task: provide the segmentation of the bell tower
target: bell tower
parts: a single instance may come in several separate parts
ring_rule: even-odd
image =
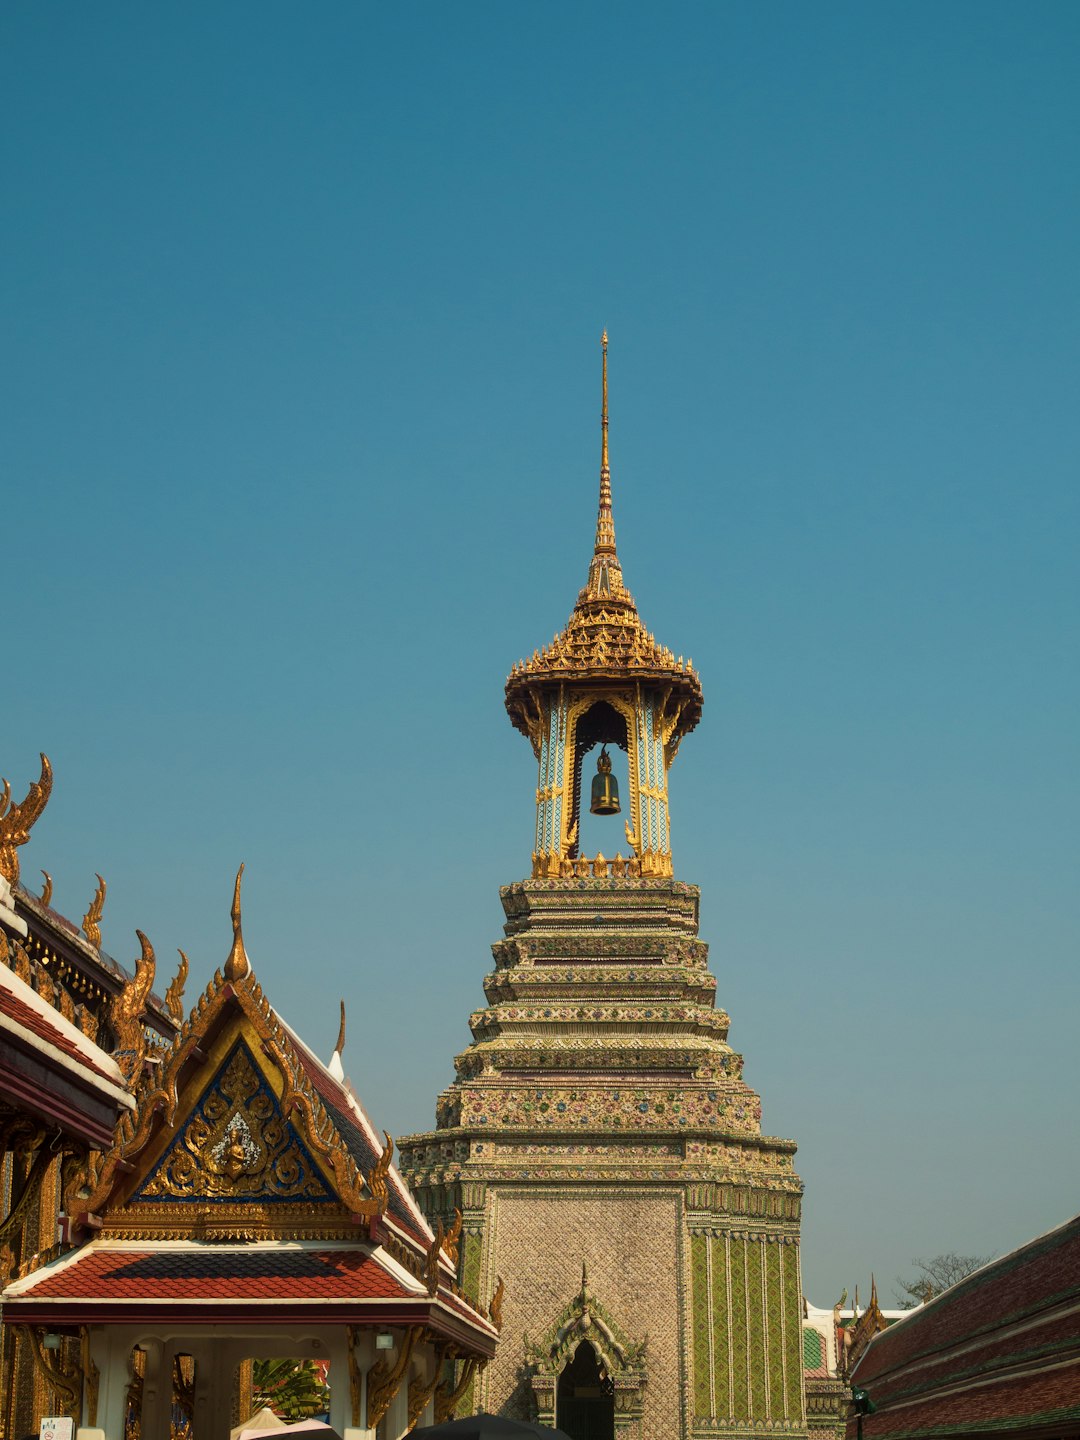
[[[483,1372],[456,1375],[462,1415],[484,1410],[558,1427],[575,1440],[806,1440],[799,1239],[802,1184],[794,1168],[795,1142],[762,1134],[760,1098],[743,1078],[743,1057],[728,1044],[729,1016],[717,1006],[707,946],[698,936],[699,889],[673,875],[668,776],[682,739],[701,719],[703,691],[693,666],[653,639],[623,581],[615,539],[607,439],[607,339],[605,334],[599,512],[588,576],[562,634],[513,669],[506,683],[506,708],[537,758],[536,827],[530,875],[501,888],[504,923],[484,985],[485,1003],[468,1018],[473,1040],[454,1060],[455,1077],[437,1099],[435,1129],[400,1141],[401,1170],[431,1221],[455,1240],[461,1286],[469,1297],[502,1296],[499,1350]],[[581,853],[582,804],[613,829],[612,858]],[[620,795],[610,763],[614,750],[626,752],[626,793]],[[595,775],[582,774],[596,750]]]
[[[616,546],[608,447],[607,332],[602,337],[602,395],[600,489],[595,542],[587,578],[565,628],[550,644],[514,666],[506,683],[506,707],[513,725],[530,739],[539,767],[532,878],[560,878],[611,873],[660,877],[673,875],[667,776],[682,738],[697,725],[702,709],[702,689],[692,664],[658,643],[642,624],[633,598],[624,583]],[[578,852],[584,757],[598,744],[616,746],[626,753],[630,788],[623,830],[628,856],[585,858]],[[599,775],[610,774],[610,761],[602,749]],[[607,807],[593,813],[617,814],[608,788]]]

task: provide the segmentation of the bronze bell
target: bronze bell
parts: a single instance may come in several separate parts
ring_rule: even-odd
[[[618,814],[620,810],[620,806],[617,782],[612,773],[612,763],[604,744],[597,762],[597,773],[592,782],[590,813],[602,815]]]

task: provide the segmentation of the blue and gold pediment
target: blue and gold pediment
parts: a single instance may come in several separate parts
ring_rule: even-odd
[[[128,1201],[222,1203],[337,1203],[338,1197],[326,1183],[307,1146],[283,1114],[278,1100],[242,1037],[228,1051],[177,1134]]]

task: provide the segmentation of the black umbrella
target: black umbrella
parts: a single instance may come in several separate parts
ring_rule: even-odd
[[[414,1436],[431,1437],[431,1440],[472,1440],[570,1440],[563,1431],[535,1424],[517,1421],[484,1413],[412,1431]]]

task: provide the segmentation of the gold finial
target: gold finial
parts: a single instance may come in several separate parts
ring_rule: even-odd
[[[47,907],[51,904],[53,885],[52,876],[42,868],[41,873],[44,877],[45,882],[41,896],[39,897],[42,904]]]
[[[189,970],[189,963],[188,958],[182,949],[177,949],[180,956],[180,963],[175,976],[167,988],[165,999],[166,1006],[173,1020],[178,1024],[182,1023],[184,1016],[182,998]]]
[[[609,471],[608,440],[608,396],[607,359],[608,337],[605,329],[602,335],[602,441],[601,474]]]
[[[594,557],[590,570],[589,591],[598,594],[609,594],[616,589],[621,590],[621,576],[617,575],[617,563],[612,504],[608,442],[608,420],[607,333],[605,329],[602,336],[602,413],[601,417],[602,445],[600,476],[600,491]]]
[[[101,938],[100,921],[102,917],[106,891],[106,883],[100,874],[97,874],[98,887],[93,899],[82,921],[82,930],[86,937],[95,948],[100,948]]]
[[[231,912],[233,931],[233,943],[224,968],[224,979],[231,981],[239,981],[252,970],[244,945],[241,926],[241,881],[245,866],[241,864],[237,873]]]
[[[338,1037],[335,1048],[335,1052],[339,1055],[343,1054],[346,1035],[346,1011],[343,997],[340,1002],[340,1021]]]
[[[0,875],[14,887],[19,878],[19,863],[18,848],[27,842],[32,828],[47,804],[52,789],[52,770],[46,754],[41,753],[41,778],[29,786],[26,797],[20,805],[11,803],[10,782],[2,781],[3,791],[0,797]]]

